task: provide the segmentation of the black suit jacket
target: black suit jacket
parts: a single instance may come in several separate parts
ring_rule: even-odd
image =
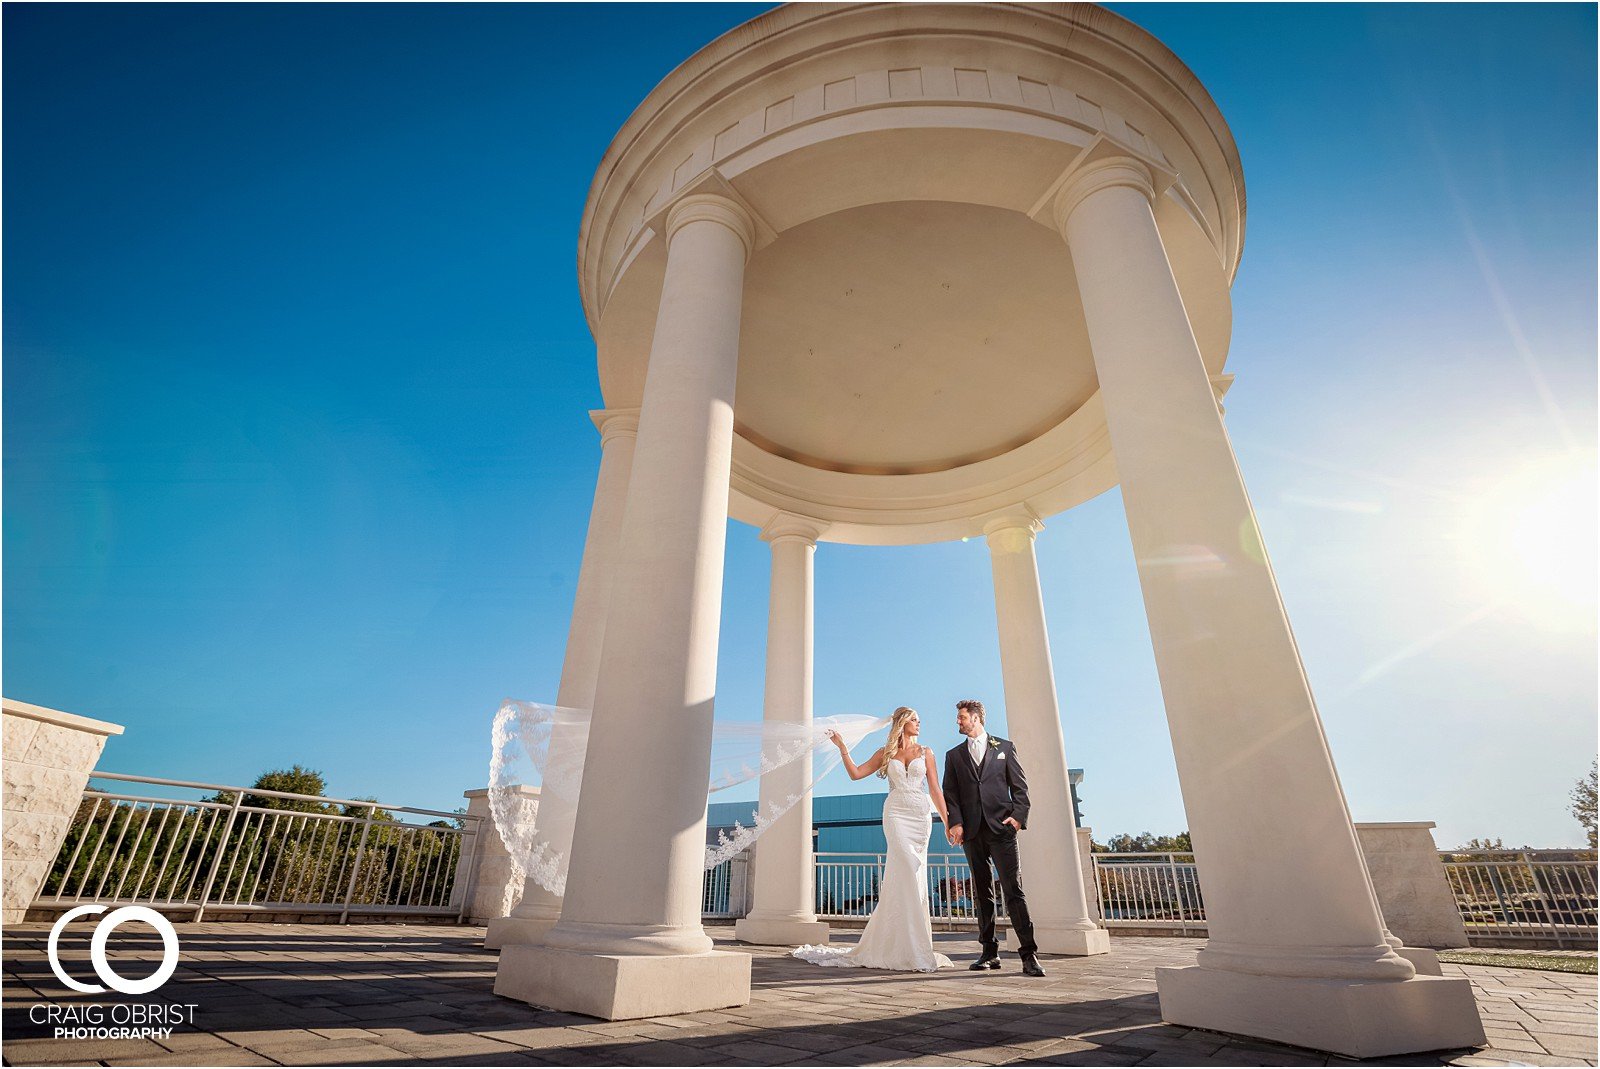
[[[946,753],[942,786],[952,826],[959,825],[970,831],[980,826],[999,834],[1010,833],[1010,828],[1001,822],[1009,816],[1025,829],[1030,806],[1025,776],[1012,742],[990,735],[985,750],[985,758],[981,766],[974,768],[966,740]]]

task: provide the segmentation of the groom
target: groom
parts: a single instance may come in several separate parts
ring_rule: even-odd
[[[979,925],[980,958],[969,967],[973,970],[1000,969],[993,892],[989,866],[993,859],[1013,930],[1017,936],[1023,974],[1036,978],[1046,975],[1036,958],[1037,947],[1019,875],[1017,835],[1025,826],[1029,809],[1027,785],[1012,743],[986,734],[983,702],[969,699],[957,702],[957,728],[967,741],[946,753],[942,786],[949,814],[948,840],[963,847],[970,869]]]

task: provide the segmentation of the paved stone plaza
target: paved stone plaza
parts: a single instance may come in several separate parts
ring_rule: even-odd
[[[196,1023],[162,1040],[57,1040],[27,1018],[31,1004],[96,1001],[67,991],[51,972],[45,953],[47,924],[8,926],[4,952],[5,1064],[206,1065],[804,1065],[1321,1065],[1347,1062],[1302,1050],[1160,1024],[1152,969],[1191,962],[1199,940],[1118,937],[1109,956],[1082,959],[1046,958],[1046,980],[1021,977],[1013,955],[999,974],[952,971],[930,976],[822,969],[786,958],[779,950],[756,949],[750,1006],[675,1018],[613,1023],[536,1009],[492,994],[496,955],[481,948],[482,927],[213,924],[180,927],[182,959],[174,978],[152,996],[122,1000],[197,1004]],[[1447,973],[1472,980],[1492,1048],[1372,1062],[1411,1065],[1596,1065],[1596,980],[1587,975],[1446,965]],[[61,941],[68,974],[92,982],[87,943],[90,925],[74,925]],[[978,950],[970,937],[937,935],[940,946],[963,966]],[[113,965],[141,956],[126,950],[112,955]],[[731,929],[720,927],[718,943],[731,946]],[[128,963],[129,977],[147,972]],[[152,935],[149,960],[160,951]],[[136,941],[130,928],[118,940]]]

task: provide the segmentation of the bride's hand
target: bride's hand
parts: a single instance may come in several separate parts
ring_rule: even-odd
[[[836,745],[842,752],[846,752],[846,747],[841,735],[836,731],[828,728],[825,732],[826,737]]]

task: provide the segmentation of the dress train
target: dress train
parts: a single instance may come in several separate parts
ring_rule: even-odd
[[[823,967],[857,967],[893,970],[930,972],[954,966],[950,958],[933,949],[927,870],[927,845],[932,825],[932,804],[928,791],[925,756],[918,756],[907,765],[891,757],[886,769],[891,787],[883,809],[883,825],[887,842],[887,860],[877,904],[855,947],[801,945],[791,955]]]

